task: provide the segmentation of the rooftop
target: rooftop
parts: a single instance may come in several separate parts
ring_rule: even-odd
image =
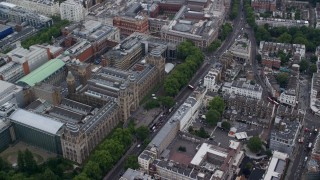
[[[29,74],[17,81],[17,83],[24,83],[30,86],[34,86],[35,84],[44,80],[50,76],[58,70],[65,66],[65,64],[62,60],[58,59],[52,59],[35,70],[33,71]]]
[[[299,129],[300,125],[301,124],[297,121],[293,120],[289,120],[289,118],[282,118],[278,116],[276,116],[274,126],[272,130],[271,131],[271,136],[278,138],[284,139],[288,140],[293,141]]]
[[[285,168],[287,164],[286,161],[288,157],[288,155],[287,154],[276,151],[274,151],[273,154],[272,158],[270,162],[267,170],[264,176],[264,180],[271,180],[278,179],[284,172]]]
[[[216,147],[212,145],[205,143],[203,143],[197,153],[194,157],[191,162],[191,164],[198,166],[200,166],[203,161],[204,157],[205,159],[208,153],[220,157],[224,159],[227,158],[228,154],[228,152],[220,150],[222,149],[217,147]]]
[[[17,109],[14,113],[13,112],[9,118],[14,122],[20,124],[25,125],[29,127],[37,129],[53,135],[57,134],[58,131],[62,128],[63,124],[63,123],[57,121],[51,118],[44,116],[28,111],[21,109]]]
[[[136,179],[143,180],[149,180],[152,178],[149,175],[140,171],[134,170],[130,168],[129,167],[125,173],[124,173],[120,179],[121,180],[138,180]]]

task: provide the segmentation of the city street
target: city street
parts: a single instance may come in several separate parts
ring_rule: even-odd
[[[188,84],[194,85],[207,74],[211,67],[209,63],[213,64],[215,63],[217,59],[213,57],[218,57],[222,56],[222,54],[226,52],[226,51],[234,42],[234,41],[241,31],[241,27],[245,27],[244,26],[245,23],[243,19],[244,15],[243,16],[243,11],[239,11],[238,17],[234,20],[233,31],[222,44],[222,46],[215,52],[210,54],[206,54],[205,61],[201,67],[198,70],[196,74],[191,80]],[[119,179],[120,176],[123,171],[124,173],[124,161],[119,161],[114,167],[104,178],[104,180],[115,180]],[[178,103],[176,107],[179,107],[187,98],[192,92],[193,91],[186,87],[185,86],[175,98],[176,102]],[[126,154],[123,158],[124,159],[129,155],[136,155],[138,156],[143,150],[143,148],[139,147],[139,148],[134,144],[135,148],[132,148],[131,152]],[[164,121],[163,126],[170,118],[174,113],[176,109],[174,109],[166,118],[165,123]],[[153,132],[150,138],[151,139],[157,134]],[[240,2],[240,6],[238,7],[242,7],[243,2],[241,0]]]

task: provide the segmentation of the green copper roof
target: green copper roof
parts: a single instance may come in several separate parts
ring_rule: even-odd
[[[65,64],[62,60],[58,59],[52,59],[30,73],[19,80],[16,82],[18,83],[20,82],[25,83],[31,86],[34,86],[35,84],[44,80],[54,73],[55,72],[64,66]]]

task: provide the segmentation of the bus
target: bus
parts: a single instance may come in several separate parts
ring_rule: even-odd
[[[188,87],[189,88],[193,90],[194,90],[194,87],[193,86],[189,84]]]

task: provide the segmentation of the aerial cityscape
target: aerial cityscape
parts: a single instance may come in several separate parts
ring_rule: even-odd
[[[320,80],[320,0],[22,0],[0,0],[0,180],[220,180],[320,180]]]

